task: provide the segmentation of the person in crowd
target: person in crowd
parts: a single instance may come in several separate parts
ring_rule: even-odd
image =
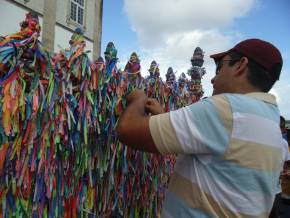
[[[289,148],[288,150],[288,155],[285,162],[284,161],[284,166],[281,173],[279,182],[278,182],[276,194],[274,202],[273,207],[269,216],[269,218],[277,218],[290,217],[290,205],[288,201],[290,201],[290,195],[286,194],[290,192],[290,179],[289,175],[290,171],[289,172],[290,157]],[[285,123],[285,118],[282,116],[280,116],[280,127],[282,135],[282,136],[285,140],[285,144],[287,144],[287,133]],[[281,181],[283,184],[283,188],[286,193],[280,193],[282,192],[281,187]],[[283,199],[282,201],[281,195],[283,194]]]

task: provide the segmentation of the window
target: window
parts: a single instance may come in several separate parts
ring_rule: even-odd
[[[84,10],[85,6],[84,1],[86,0],[71,0],[70,3],[70,19],[82,26],[84,25]]]

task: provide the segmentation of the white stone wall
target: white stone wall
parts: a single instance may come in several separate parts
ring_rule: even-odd
[[[27,0],[27,2],[26,2],[23,0],[12,0],[26,7],[30,8],[35,11],[41,14],[43,14],[44,2],[44,0]]]
[[[9,17],[9,19],[0,19],[0,35],[4,35],[11,34],[20,30],[20,22],[23,21],[28,10],[27,8],[30,8],[40,14],[43,15],[44,0],[29,0],[26,4],[24,0],[0,0],[0,12],[3,17]],[[57,0],[57,6],[56,17],[57,25],[55,26],[55,30],[54,51],[58,53],[60,45],[63,48],[69,48],[68,42],[73,32],[77,26],[69,21],[69,6],[70,0]],[[86,0],[85,3],[86,3],[85,8],[86,14],[84,20],[84,26],[85,36],[89,39],[86,39],[86,50],[91,50],[90,57],[91,59],[93,56],[93,49],[100,49],[97,45],[101,43],[98,43],[94,46],[93,39],[94,41],[94,31],[99,31],[98,27],[94,29],[95,20],[95,2],[100,0]],[[40,24],[43,28],[43,16],[40,16],[39,17]],[[100,37],[98,38],[95,33],[95,40],[100,40]],[[61,25],[66,26],[68,29],[62,27]],[[40,41],[42,38],[42,31],[41,33]],[[98,53],[94,56],[98,57]]]
[[[65,26],[73,31],[78,27],[78,25],[71,21],[70,18],[70,0],[57,0],[56,22],[64,26]],[[95,6],[95,1],[97,0],[85,0],[85,7],[84,24],[83,29],[86,37],[92,41],[93,41],[94,29]],[[41,14],[43,14],[44,2],[44,0],[29,0],[26,4],[24,0],[12,0]]]
[[[56,18],[57,22],[65,26],[66,26],[72,30],[74,30],[79,26],[70,20],[70,0],[58,0],[57,3],[57,11]],[[94,32],[93,21],[92,23],[94,16],[95,0],[85,0],[85,7],[84,24],[83,29],[86,37],[87,37],[91,40],[93,40],[93,30]]]
[[[58,26],[56,26],[55,31],[54,52],[59,52],[61,48],[62,49],[69,48],[69,41],[72,35],[72,33],[66,30],[65,29]],[[90,51],[92,52],[88,53],[89,58],[92,59],[93,49],[93,43],[87,40],[86,39],[86,44],[85,51],[91,50]]]
[[[7,19],[0,19],[0,36],[10,35],[11,34],[20,31],[20,22],[24,20],[25,18],[25,14],[29,12],[23,8],[19,7],[15,4],[5,0],[0,0],[0,10],[1,16],[2,16]],[[58,52],[60,49],[59,47],[65,48],[69,48],[69,41],[73,33],[57,25],[56,24],[55,29],[54,52]],[[90,58],[92,58],[93,48],[93,43],[87,40],[86,41],[86,46],[85,50],[91,50],[91,53],[88,54]],[[39,17],[39,21],[41,26],[42,26],[42,17]],[[40,40],[41,42],[42,40],[42,33],[41,31]],[[60,1],[64,1],[62,0],[57,0]]]

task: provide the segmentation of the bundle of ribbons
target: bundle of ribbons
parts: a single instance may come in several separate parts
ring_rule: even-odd
[[[76,29],[70,41],[70,48],[61,50],[58,54],[51,55],[42,48],[42,44],[38,39],[41,30],[37,16],[29,12],[21,26],[21,30],[14,34],[0,38],[0,175],[0,217],[159,217],[165,192],[175,161],[175,156],[168,156],[164,157],[134,150],[119,142],[115,130],[120,114],[125,109],[127,93],[136,88],[143,88],[145,92],[158,98],[164,106],[170,98],[170,109],[175,108],[172,96],[164,94],[165,85],[156,73],[148,79],[141,78],[140,62],[136,53],[130,59],[124,72],[117,68],[117,51],[112,42],[108,43],[105,53],[105,60],[101,57],[95,61],[91,61],[85,51],[85,39],[81,29]],[[156,72],[157,64],[152,69]]]

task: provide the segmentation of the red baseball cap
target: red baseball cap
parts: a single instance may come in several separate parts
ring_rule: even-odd
[[[233,51],[241,54],[253,61],[255,62],[266,70],[275,80],[279,79],[279,76],[282,68],[283,62],[281,54],[279,50],[272,44],[268,42],[258,39],[248,39],[243,41],[242,41],[229,50],[225,52],[220,53],[211,55],[210,57],[214,59],[215,61],[219,61],[221,59],[226,55]]]

